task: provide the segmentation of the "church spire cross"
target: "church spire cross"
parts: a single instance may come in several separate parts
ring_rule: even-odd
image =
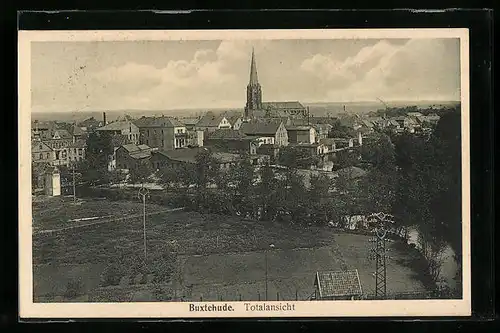
[[[250,78],[249,85],[256,85],[258,84],[258,80],[256,63],[255,59],[254,48],[252,47],[251,66],[250,74]]]

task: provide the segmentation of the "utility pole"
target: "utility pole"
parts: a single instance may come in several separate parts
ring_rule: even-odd
[[[371,259],[375,260],[375,297],[378,299],[385,299],[387,296],[387,278],[386,260],[387,256],[386,241],[386,237],[389,232],[390,223],[391,224],[395,223],[389,217],[389,215],[382,213],[379,213],[368,216],[375,225],[375,237],[370,239],[371,242],[375,242],[375,247],[371,249],[370,258]]]
[[[266,248],[265,253],[265,296],[266,302],[268,299],[268,261],[267,254],[268,250]],[[274,248],[274,244],[270,244],[269,246],[270,248]]]
[[[146,197],[149,193],[148,189],[144,187],[141,187],[138,194],[139,198],[143,197],[142,198],[143,204],[143,233],[144,253],[144,266],[146,269],[147,261],[147,249],[146,228]]]
[[[73,186],[73,201],[76,205],[76,191],[75,174],[75,165],[76,164],[72,163],[72,170]]]

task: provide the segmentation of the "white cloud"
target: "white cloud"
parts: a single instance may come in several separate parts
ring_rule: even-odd
[[[330,55],[317,54],[303,61],[301,67],[304,72],[321,81],[327,87],[326,100],[346,101],[355,100],[375,100],[379,98],[390,99],[440,99],[459,99],[459,64],[456,56],[458,49],[454,49],[453,41],[433,39],[413,39],[402,45],[397,46],[384,41],[363,48],[356,54],[341,61]]]

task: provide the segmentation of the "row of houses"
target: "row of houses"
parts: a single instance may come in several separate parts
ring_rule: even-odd
[[[116,159],[116,170],[129,171],[146,164],[154,170],[160,170],[167,167],[177,168],[187,164],[196,164],[197,155],[203,150],[209,150],[207,147],[195,147],[170,150],[160,150],[144,145],[127,144],[120,147],[115,151]],[[238,164],[243,159],[242,154],[214,151],[210,150],[211,154],[221,170],[228,169]],[[255,165],[261,165],[265,163],[269,163],[269,156],[265,155],[251,155],[250,162]]]
[[[376,130],[382,130],[387,129],[398,133],[405,132],[414,133],[420,131],[429,131],[432,127],[436,125],[440,118],[440,116],[434,113],[433,114],[425,115],[419,112],[408,112],[407,114],[395,117],[387,117],[374,116],[364,117],[358,116],[344,117],[340,118],[340,122],[342,125],[352,129],[366,133],[372,132]]]

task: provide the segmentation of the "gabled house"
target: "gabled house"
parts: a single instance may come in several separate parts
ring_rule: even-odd
[[[138,167],[140,163],[148,163],[152,155],[152,150],[149,146],[145,145],[126,144],[120,147],[116,150],[116,168],[124,170],[130,170]]]
[[[210,132],[214,131],[218,129],[231,129],[232,125],[227,118],[223,113],[219,114],[215,114],[215,113],[210,111],[205,114],[198,122],[195,127],[197,131],[205,131]]]
[[[139,138],[140,134],[139,129],[133,122],[129,121],[115,121],[97,129],[97,131],[103,133],[107,133],[110,135],[122,135],[127,136],[129,141],[134,144],[139,144]]]
[[[206,150],[208,148],[187,148],[170,151],[154,151],[151,158],[151,164],[154,169],[159,170],[168,167],[176,168],[181,167],[186,164],[190,164],[192,165],[196,164],[196,157],[202,150]],[[222,152],[211,152],[211,153],[222,171],[236,165],[241,159],[241,155],[237,154]]]
[[[288,138],[289,143],[297,144],[298,143],[307,143],[312,144],[317,141],[316,135],[316,131],[314,127],[310,125],[290,125],[286,127]]]
[[[108,156],[107,167],[108,171],[112,171],[116,169],[117,168],[116,159],[116,151],[121,147],[125,145],[131,144],[131,143],[126,135],[120,135],[113,135],[111,138],[111,144],[113,148],[113,153]]]
[[[254,137],[245,135],[242,131],[240,131],[229,129],[220,129],[213,132],[207,134],[207,136],[204,142],[204,146],[210,147],[217,151],[243,154],[244,153],[255,155],[258,145],[258,140]]]
[[[139,128],[140,136],[139,144],[144,144],[152,148],[158,148],[162,150],[171,150],[188,146],[188,135],[186,126],[176,119],[162,116],[163,117],[144,117],[144,116],[133,123]]]
[[[45,143],[41,141],[39,141],[33,140],[31,144],[31,149],[32,163],[46,163],[51,165],[54,164],[55,159],[55,154],[54,150]]]
[[[255,138],[261,144],[273,144],[279,146],[287,146],[289,141],[288,138],[288,134],[284,124],[282,121],[265,121],[260,120],[256,121],[246,122],[241,125],[240,131],[246,135]]]
[[[85,155],[86,141],[82,139],[78,139],[67,147],[68,155],[68,160],[69,164],[81,161],[85,159]]]
[[[241,113],[242,112],[236,111],[232,112],[227,112],[224,114],[226,118],[231,125],[231,129],[235,130],[239,130],[243,122],[243,117]]]

